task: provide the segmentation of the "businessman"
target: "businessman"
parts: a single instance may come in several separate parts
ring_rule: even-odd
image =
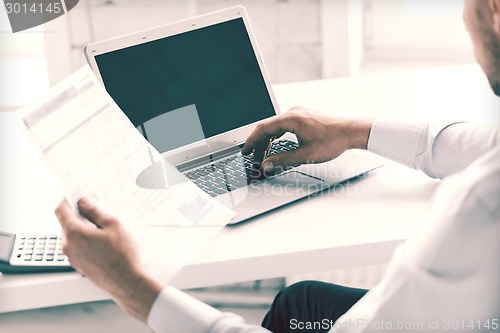
[[[56,210],[64,235],[64,250],[74,267],[111,295],[126,312],[145,322],[156,332],[314,332],[423,331],[478,331],[491,332],[500,330],[500,130],[466,123],[455,123],[439,125],[330,118],[315,116],[305,109],[297,108],[287,113],[262,122],[249,137],[242,152],[246,154],[253,152],[264,171],[273,172],[291,164],[320,162],[332,159],[352,148],[366,149],[416,169],[424,171],[429,176],[443,179],[435,193],[430,208],[421,221],[422,229],[397,248],[381,283],[369,291],[316,282],[303,282],[287,288],[278,295],[263,322],[264,327],[248,325],[237,315],[221,312],[169,286],[162,285],[142,270],[132,238],[120,222],[83,198],[79,202],[80,215],[75,214],[64,201]],[[473,43],[477,60],[488,78],[494,92],[500,96],[500,0],[464,0],[464,19]],[[290,131],[297,135],[300,145],[297,150],[264,158],[270,139]],[[91,221],[97,228],[82,222],[82,218]]]

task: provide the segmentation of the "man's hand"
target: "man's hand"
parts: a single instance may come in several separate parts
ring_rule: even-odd
[[[242,154],[249,154],[253,152],[256,163],[261,163],[262,170],[266,173],[272,173],[279,171],[288,166],[307,163],[320,163],[336,158],[345,151],[353,148],[366,149],[372,121],[367,119],[354,119],[332,118],[310,113],[307,109],[296,107],[284,114],[262,121],[249,136],[242,150]],[[280,153],[266,158],[265,154],[271,142],[287,132],[294,133],[298,138],[299,148],[290,152]]]
[[[55,212],[63,231],[63,251],[68,257],[72,266],[95,283],[99,287],[109,292],[117,303],[128,313],[145,322],[151,306],[157,295],[164,287],[146,275],[142,270],[134,240],[120,222],[113,217],[106,214],[83,198],[78,203],[80,215],[76,215],[65,200],[57,208]]]

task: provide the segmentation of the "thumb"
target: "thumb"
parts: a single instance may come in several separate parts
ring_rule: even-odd
[[[94,224],[98,227],[102,228],[114,223],[115,219],[111,216],[105,213],[95,205],[91,203],[85,198],[81,198],[78,202],[78,207],[81,215]]]
[[[261,167],[264,173],[273,174],[282,171],[288,167],[298,165],[306,162],[305,155],[303,149],[299,148],[292,151],[280,153],[271,156],[265,159],[262,163]]]

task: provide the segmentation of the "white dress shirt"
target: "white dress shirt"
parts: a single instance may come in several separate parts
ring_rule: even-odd
[[[429,177],[444,178],[435,193],[430,209],[422,219],[421,233],[413,236],[397,248],[381,283],[370,291],[332,326],[331,332],[406,331],[435,332],[500,331],[500,132],[498,128],[487,128],[465,123],[457,123],[440,126],[423,124],[374,121],[368,145],[370,151],[426,173]],[[246,324],[241,317],[230,313],[223,313],[171,287],[166,287],[157,297],[149,313],[148,324],[156,332],[205,332],[230,333],[268,332],[265,328]]]

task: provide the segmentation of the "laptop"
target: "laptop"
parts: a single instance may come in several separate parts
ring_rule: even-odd
[[[381,162],[364,153],[349,151],[332,161],[319,164],[295,166],[270,177],[264,177],[258,168],[254,168],[252,155],[242,156],[240,151],[247,137],[259,122],[280,113],[264,63],[244,7],[238,6],[166,25],[86,45],[84,51],[87,61],[108,92],[144,137],[161,153],[164,158],[204,191],[237,213],[230,224],[235,224],[312,195],[381,166]],[[298,145],[294,135],[288,134],[272,143],[270,154],[296,149]],[[137,183],[141,186],[148,187],[138,174]]]

